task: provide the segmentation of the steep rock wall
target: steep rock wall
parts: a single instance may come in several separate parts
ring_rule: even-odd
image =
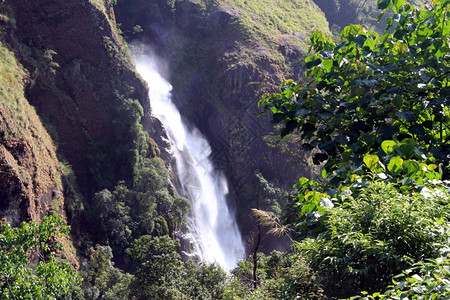
[[[134,166],[141,157],[168,156],[162,150],[165,146],[161,124],[150,116],[147,87],[135,72],[127,46],[122,40],[114,23],[114,15],[108,1],[64,0],[24,1],[5,0],[0,2],[1,81],[0,112],[0,215],[13,223],[29,219],[37,221],[46,213],[57,210],[60,215],[66,215],[76,237],[89,233],[97,215],[92,195],[105,188],[112,189],[121,179],[128,185],[133,186]],[[142,126],[154,139],[144,134]]]

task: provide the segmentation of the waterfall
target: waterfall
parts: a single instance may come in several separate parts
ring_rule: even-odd
[[[203,260],[211,263],[215,262],[228,271],[235,267],[237,262],[244,257],[244,248],[240,234],[234,218],[227,205],[226,198],[228,191],[227,181],[224,175],[214,168],[213,164],[209,157],[212,152],[208,142],[197,128],[189,129],[183,121],[178,110],[171,100],[171,94],[172,86],[160,74],[155,60],[147,56],[139,56],[136,61],[137,70],[149,86],[149,93],[153,115],[161,121],[169,138],[176,164],[177,175],[180,187],[178,192],[189,199],[191,203],[191,211],[188,218],[189,226],[189,234],[194,244],[194,252]]]

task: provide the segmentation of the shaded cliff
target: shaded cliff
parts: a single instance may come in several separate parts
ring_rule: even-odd
[[[387,16],[392,16],[393,12],[388,11],[381,21],[377,22],[377,18],[382,13],[378,9],[377,0],[367,0],[363,1],[357,0],[313,0],[319,6],[326,16],[329,21],[331,29],[334,34],[338,34],[346,26],[352,24],[359,24],[366,28],[373,29],[380,33],[384,32]],[[431,2],[428,0],[412,0],[408,2],[419,7]]]

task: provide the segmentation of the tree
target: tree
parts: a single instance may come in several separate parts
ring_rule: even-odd
[[[84,295],[86,299],[102,299],[106,300],[125,299],[129,299],[129,285],[133,278],[133,275],[126,273],[115,267],[113,261],[112,263],[113,253],[111,247],[98,245],[94,248],[90,247],[89,263],[85,269],[81,271],[84,279],[83,286]]]
[[[212,264],[207,264],[201,263],[199,266],[190,260],[184,263],[177,251],[180,244],[167,236],[153,237],[145,235],[135,241],[132,246],[127,252],[131,255],[137,264],[137,270],[130,285],[130,295],[136,299],[221,299],[225,286],[226,274],[219,266]]]
[[[153,237],[146,235],[136,240],[133,245],[127,252],[135,259],[138,264],[138,268],[130,287],[130,293],[138,299],[177,299],[177,296],[184,296],[177,288],[182,278],[180,270],[182,269],[183,263],[180,256],[176,251],[178,244],[167,236],[157,237]]]
[[[69,292],[70,287],[81,284],[81,279],[74,271],[71,265],[60,258],[58,252],[61,248],[60,237],[68,232],[68,227],[63,225],[63,221],[55,215],[51,215],[43,218],[41,223],[37,224],[33,222],[23,222],[18,228],[13,228],[8,224],[2,224],[0,231],[0,299],[54,299],[62,296]]]
[[[93,205],[97,214],[98,227],[97,229],[99,237],[103,239],[102,242],[108,242],[108,244],[118,247],[119,249],[126,248],[129,244],[129,239],[131,235],[130,225],[131,221],[130,214],[130,209],[122,198],[122,192],[129,193],[125,186],[120,183],[120,184],[116,186],[116,190],[112,193],[107,189],[101,191],[96,193],[93,198]]]
[[[380,36],[357,25],[348,26],[340,34],[342,40],[338,43],[318,32],[311,34],[312,48],[316,53],[306,58],[307,78],[304,82],[289,80],[281,84],[281,92],[262,97],[259,107],[264,106],[264,112],[271,111],[273,124],[283,123],[282,135],[286,135],[296,129],[301,131],[304,149],[318,148],[320,152],[314,155],[313,160],[316,165],[324,164],[324,175],[337,178],[336,183],[347,176],[351,170],[356,170],[363,165],[363,158],[366,153],[377,151],[378,157],[389,156],[381,148],[382,141],[391,140],[403,148],[402,157],[423,159],[436,165],[441,164],[444,177],[448,176],[450,157],[450,111],[448,107],[450,92],[450,49],[448,0],[436,0],[431,8],[417,9],[403,0],[378,0],[379,9],[393,9],[394,15],[387,20],[386,34]]]
[[[384,289],[392,279],[393,285],[383,294],[378,291],[364,299],[382,299],[394,297],[431,298],[449,297],[446,267],[448,263],[449,218],[448,209],[450,198],[448,193],[450,152],[450,112],[448,105],[450,90],[449,76],[450,48],[449,0],[435,0],[432,7],[417,9],[403,0],[378,0],[379,9],[393,9],[393,16],[388,18],[385,35],[380,36],[355,25],[346,27],[341,33],[341,41],[337,43],[318,32],[311,34],[313,54],[306,59],[307,73],[304,82],[289,80],[281,85],[281,92],[263,97],[258,105],[273,113],[272,122],[283,125],[281,136],[298,129],[305,149],[318,151],[313,158],[314,164],[324,167],[322,175],[329,179],[321,183],[301,177],[297,184],[298,192],[288,205],[286,220],[297,231],[292,235],[301,242],[294,242],[294,252],[305,258],[323,282],[326,297],[348,297],[364,290],[374,291]]]

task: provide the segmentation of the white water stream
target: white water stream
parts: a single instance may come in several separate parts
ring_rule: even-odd
[[[171,144],[176,163],[177,176],[181,187],[179,193],[191,201],[191,210],[189,218],[189,234],[194,243],[194,251],[201,259],[211,263],[215,262],[227,270],[234,268],[239,260],[243,259],[244,253],[244,248],[240,234],[233,215],[229,211],[226,200],[228,189],[227,181],[223,174],[215,169],[209,157],[211,149],[205,137],[195,128],[191,131],[184,123],[176,106],[172,103],[171,96],[172,85],[160,76],[155,59],[145,56],[139,56],[136,62],[138,72],[148,84],[150,89],[149,93],[153,115],[161,121],[166,131]]]

